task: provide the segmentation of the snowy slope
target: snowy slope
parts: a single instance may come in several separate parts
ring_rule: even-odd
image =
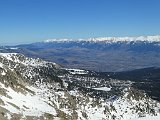
[[[40,59],[39,58],[35,59],[29,58],[19,54],[15,53],[0,53],[0,56],[6,58],[8,60],[12,61],[16,63],[20,63],[27,66],[27,65],[30,66],[36,66],[34,67],[39,66],[44,66],[50,62],[43,61]],[[57,65],[54,63],[53,63],[53,64]]]
[[[136,118],[130,120],[160,120],[160,117],[158,116],[150,116],[148,117]]]
[[[53,74],[59,66],[55,63],[51,63],[37,59],[28,58],[22,55],[14,53],[0,53],[0,82],[0,87],[1,91],[0,94],[0,98],[2,103],[0,106],[6,110],[7,110],[6,114],[14,118],[15,116],[14,114],[21,116],[27,117],[32,116],[39,117],[43,117],[47,119],[46,114],[51,114],[52,116],[56,116],[57,114],[55,108],[48,103],[48,98],[42,97],[44,90],[44,89],[36,86],[41,85],[48,80],[47,76],[43,75],[45,71],[46,67],[48,70],[51,69]],[[55,83],[54,87],[59,84]]]
[[[14,91],[13,89],[9,87],[5,87],[4,84],[0,84],[1,89],[5,90],[7,95],[8,96],[1,96],[2,101],[3,99],[4,105],[3,107],[8,110],[10,111],[8,112],[22,114],[26,116],[39,116],[45,113],[49,113],[55,115],[57,114],[54,108],[45,102],[45,100],[41,98],[42,97],[35,94],[29,93],[30,92],[23,94],[24,93]],[[35,88],[34,91],[41,92],[40,90]],[[28,89],[31,89],[29,86]]]
[[[60,66],[54,63],[44,61],[40,59],[36,59],[28,58],[22,55],[14,53],[1,53],[0,56],[0,112],[3,113],[0,117],[3,120],[14,119],[18,120],[23,119],[30,119],[28,120],[36,119],[57,120],[55,119],[78,120],[128,120],[140,117],[151,116],[160,116],[160,106],[159,102],[153,100],[148,97],[144,94],[132,88],[127,87],[121,91],[122,93],[114,99],[106,99],[102,98],[102,97],[98,99],[94,97],[84,93],[79,89],[68,90],[69,84],[56,76],[60,71]],[[104,91],[108,92],[109,90],[106,91],[106,87],[97,87],[98,91]],[[95,83],[99,81],[98,79],[94,79]],[[63,75],[66,76],[70,74],[68,73]]]

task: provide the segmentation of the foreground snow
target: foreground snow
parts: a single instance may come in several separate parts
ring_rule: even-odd
[[[0,64],[1,69],[0,74],[2,81],[0,81],[0,108],[4,108],[9,120],[12,117],[8,115],[12,115],[15,113],[19,115],[28,116],[36,116],[40,117],[47,113],[56,119],[63,118],[70,120],[70,119],[79,120],[132,120],[136,120],[140,116],[146,116],[147,120],[152,116],[156,114],[160,116],[159,112],[160,104],[152,99],[148,98],[144,95],[136,95],[140,93],[133,90],[129,87],[121,91],[125,94],[114,97],[114,99],[102,99],[104,98],[97,99],[88,95],[83,93],[77,89],[73,89],[69,91],[64,87],[59,84],[66,81],[59,81],[55,82],[54,79],[56,78],[50,75],[55,74],[53,70],[55,65],[54,63],[50,63],[48,68],[48,63],[39,59],[35,59],[27,58],[21,55],[15,53],[11,54],[7,53],[2,53],[0,56],[1,59]],[[100,87],[98,88],[91,88],[100,91],[110,91],[112,87]],[[70,84],[64,83],[67,85],[62,84],[67,87]],[[49,71],[49,79],[47,76]],[[154,117],[155,119],[160,117]]]
[[[150,116],[148,117],[136,118],[130,120],[160,120],[160,116]]]
[[[3,101],[5,105],[0,107],[3,107],[8,110],[12,113],[22,114],[28,116],[40,116],[45,113],[49,113],[53,115],[56,115],[56,112],[54,108],[48,104],[47,103],[44,99],[45,98],[41,98],[40,96],[29,93],[22,94],[24,93],[14,91],[14,90],[9,87],[8,88],[6,87],[2,84],[0,84],[0,88],[2,89],[2,88],[7,91],[7,96],[1,96],[1,98]],[[33,89],[38,92],[38,91],[40,92],[41,91],[35,88]]]

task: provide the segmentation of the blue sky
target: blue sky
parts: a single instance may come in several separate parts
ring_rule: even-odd
[[[40,41],[51,38],[80,38],[112,36],[128,36],[151,35],[155,35],[160,34],[160,0],[0,0],[0,41],[1,45],[7,45],[24,43],[28,43]]]

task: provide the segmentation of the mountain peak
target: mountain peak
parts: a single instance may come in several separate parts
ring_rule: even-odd
[[[79,39],[69,39],[65,38],[61,39],[50,39],[44,40],[45,43],[54,42],[77,42],[82,41],[97,42],[103,42],[101,41],[106,42],[125,42],[138,41],[153,42],[160,42],[160,35],[157,35],[153,36],[146,36],[130,37],[126,36],[128,37],[97,37],[93,38]]]

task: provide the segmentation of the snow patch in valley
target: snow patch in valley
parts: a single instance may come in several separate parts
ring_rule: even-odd
[[[1,75],[3,76],[6,75],[5,71],[2,71]]]
[[[12,47],[8,49],[14,50],[17,50],[19,48],[17,47]]]
[[[71,69],[63,68],[66,70],[70,73],[73,74],[88,74],[88,71],[80,69]]]
[[[111,87],[100,87],[98,88],[92,88],[92,89],[104,91],[110,91],[111,89]]]

